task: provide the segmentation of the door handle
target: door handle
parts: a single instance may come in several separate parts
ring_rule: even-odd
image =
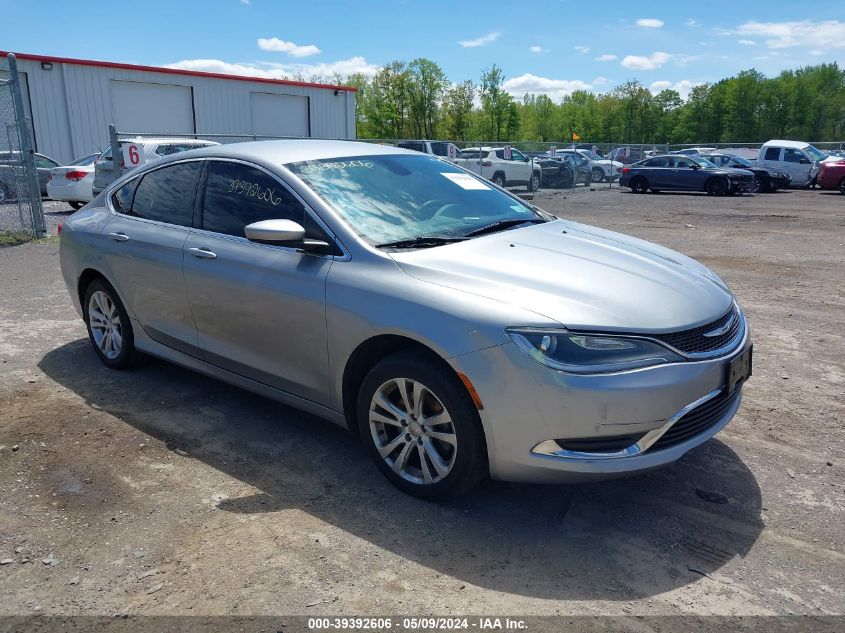
[[[213,252],[207,249],[201,248],[192,247],[187,250],[194,256],[201,259],[216,259],[217,255]]]
[[[109,233],[109,237],[113,240],[117,242],[125,242],[131,239],[125,234],[121,232],[113,232]]]

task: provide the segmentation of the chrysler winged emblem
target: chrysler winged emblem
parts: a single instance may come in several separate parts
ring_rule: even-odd
[[[710,338],[713,337],[717,337],[723,335],[729,331],[733,324],[736,318],[736,314],[732,314],[730,319],[722,326],[705,333],[702,336]]]

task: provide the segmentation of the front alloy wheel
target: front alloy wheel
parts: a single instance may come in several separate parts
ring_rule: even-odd
[[[433,354],[410,350],[387,357],[375,365],[364,378],[359,391],[356,410],[358,427],[362,440],[379,470],[396,486],[407,493],[428,498],[456,496],[471,489],[489,475],[485,437],[478,411],[467,389],[447,364]]]
[[[395,378],[382,384],[372,398],[369,410],[369,424],[373,442],[384,461],[396,474],[412,484],[430,485],[442,480],[451,472],[458,452],[458,442],[451,416],[437,396],[421,382],[406,378]]]
[[[749,193],[756,194],[760,192],[762,188],[762,184],[761,179],[757,176],[755,176],[750,184],[746,190]]]

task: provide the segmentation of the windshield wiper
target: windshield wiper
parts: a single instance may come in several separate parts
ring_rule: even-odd
[[[523,224],[530,223],[530,224],[545,223],[547,220],[537,218],[533,219],[511,219],[501,220],[474,230],[466,234],[465,237],[470,238],[489,233],[492,233]]]
[[[434,247],[457,242],[465,241],[466,238],[462,237],[432,236],[418,236],[418,237],[381,244],[376,245],[377,248],[423,248]]]

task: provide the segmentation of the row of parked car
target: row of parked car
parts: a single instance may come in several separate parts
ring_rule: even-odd
[[[618,179],[624,164],[615,160],[604,158],[592,148],[577,147],[551,150],[544,152],[524,153],[508,146],[482,146],[460,150],[452,143],[441,141],[416,140],[397,143],[399,147],[446,158],[466,169],[487,178],[499,186],[506,187],[524,186],[533,192],[542,187],[572,188],[579,184],[588,186],[594,182],[606,182]]]
[[[782,188],[819,186],[826,189],[836,189],[845,194],[845,156],[826,153],[805,142],[785,140],[773,140],[764,144],[757,152],[756,158],[750,159],[728,150],[718,150],[714,148],[692,148],[671,153],[651,155],[623,167],[619,185],[629,187],[634,193],[657,192],[664,190],[687,191],[702,191],[712,195],[728,195],[740,193],[772,193]]]
[[[68,202],[73,209],[78,209],[91,200],[120,175],[114,165],[111,147],[105,150],[85,155],[66,165],[61,165],[51,158],[39,153],[34,154],[41,196],[49,199]],[[122,155],[118,162],[118,169],[122,172],[174,153],[218,144],[217,142],[197,139],[163,138],[133,138],[120,141]],[[16,198],[21,184],[14,174],[14,170],[20,169],[21,159],[19,151],[0,152],[0,204]]]

